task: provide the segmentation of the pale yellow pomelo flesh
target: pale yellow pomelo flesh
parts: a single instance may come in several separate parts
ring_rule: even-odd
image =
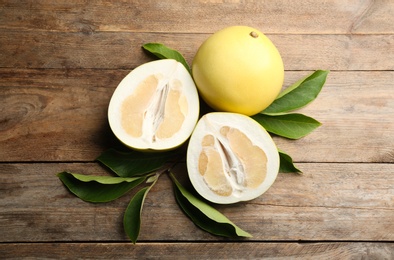
[[[210,201],[215,203],[226,204],[254,199],[264,193],[274,182],[279,170],[279,155],[275,144],[270,136],[261,125],[249,117],[237,113],[221,112],[207,113],[199,120],[193,133],[190,139],[187,154],[187,166],[189,177],[194,187],[201,196]]]
[[[192,73],[197,87],[201,96],[207,104],[217,111],[223,111],[239,113],[247,115],[253,115],[262,111],[272,103],[279,93],[282,87],[284,79],[284,68],[282,59],[278,50],[268,37],[258,30],[251,27],[243,26],[232,26],[219,31],[210,36],[199,48],[194,58],[192,65]]]
[[[168,59],[151,62],[141,65],[128,74],[121,82],[115,90],[110,102],[108,111],[108,115],[110,126],[117,138],[129,147],[141,150],[167,150],[175,148],[181,145],[190,137],[199,116],[199,101],[196,87],[189,73],[182,64],[174,60]]]

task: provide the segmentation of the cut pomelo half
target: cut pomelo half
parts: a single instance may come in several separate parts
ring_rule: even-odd
[[[117,138],[128,147],[140,150],[167,150],[175,148],[184,143],[190,136],[196,124],[199,114],[199,99],[196,87],[190,74],[183,65],[175,60],[169,59],[164,59],[146,63],[136,68],[132,71],[123,79],[115,90],[109,104],[108,115],[109,122],[111,129]]]
[[[189,177],[193,186],[200,195],[211,202],[222,204],[227,204],[254,199],[264,193],[274,182],[277,176],[279,169],[279,156],[277,148],[271,137],[265,129],[250,117],[235,113],[215,112],[204,115],[198,122],[189,142],[187,153],[187,166]]]

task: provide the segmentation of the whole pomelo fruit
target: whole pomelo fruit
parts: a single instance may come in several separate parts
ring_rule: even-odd
[[[284,68],[282,59],[278,50],[268,37],[258,30],[247,26],[232,26],[221,30],[213,34],[200,46],[194,58],[192,65],[192,74],[200,94],[204,101],[215,110],[239,113],[247,115],[253,115],[262,111],[272,103],[281,90],[284,78]]]

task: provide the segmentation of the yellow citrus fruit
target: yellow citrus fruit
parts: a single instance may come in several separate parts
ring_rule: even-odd
[[[132,71],[123,79],[115,90],[111,98],[108,110],[108,118],[111,129],[117,138],[127,146],[140,150],[167,150],[178,147],[189,138],[197,122],[199,115],[199,99],[196,87],[190,74],[183,65],[175,60],[169,59],[163,59],[144,64],[136,68]]]
[[[250,116],[262,111],[272,103],[281,90],[284,78],[284,68],[282,59],[279,52],[273,43],[261,32],[253,28],[245,26],[233,26],[221,30],[213,34],[201,45],[196,54],[192,64],[192,74],[200,94],[207,104],[217,111],[224,111],[244,114]]]
[[[277,176],[279,169],[279,155],[276,146],[268,132],[259,124],[254,120],[247,116],[238,113],[220,112],[212,112],[204,115],[198,122],[189,142],[187,153],[187,166],[188,174],[192,184],[198,193],[206,199],[214,203],[227,204],[254,199],[264,193],[274,182]]]

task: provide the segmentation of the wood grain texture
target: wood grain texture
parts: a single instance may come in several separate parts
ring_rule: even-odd
[[[14,69],[1,72],[2,90],[0,95],[1,103],[1,138],[2,145],[1,154],[5,161],[26,160],[83,160],[87,158],[91,160],[98,156],[111,142],[112,135],[107,122],[107,107],[114,88],[127,73],[123,71],[115,72],[108,74],[104,72],[76,70],[72,71],[56,70],[42,70],[22,71],[18,74]]]
[[[0,244],[0,254],[7,259],[18,258],[41,259],[73,259],[77,258],[88,259],[150,259],[154,258],[163,259],[260,259],[301,259],[305,260],[310,259],[370,259],[389,260],[394,258],[394,245],[391,243],[349,243],[345,242],[335,243],[233,243],[181,243],[141,243],[134,245],[123,243],[38,243],[31,244],[27,243],[20,243]]]
[[[167,0],[157,1],[135,0],[116,1],[102,0],[92,1],[0,0],[0,258],[13,259],[79,259],[141,259],[206,259],[394,259],[394,82],[394,0],[269,1],[229,0]],[[161,42],[181,52],[190,64],[201,43],[214,32],[229,25],[249,25],[264,31],[279,49],[285,64],[285,87],[317,69],[331,70],[326,84],[316,101],[299,111],[318,120],[324,125],[305,138],[295,141],[274,137],[276,144],[291,155],[304,175],[281,174],[268,192],[253,201],[232,205],[214,205],[217,209],[254,237],[249,239],[226,239],[210,235],[197,228],[180,210],[174,199],[171,181],[165,174],[148,194],[143,211],[141,231],[138,245],[131,245],[122,227],[123,212],[135,190],[110,203],[96,204],[83,202],[67,191],[55,174],[65,170],[77,173],[107,175],[108,171],[93,161],[105,149],[119,145],[108,126],[106,113],[110,98],[119,81],[136,67],[154,58],[141,51],[141,45],[150,42]],[[190,188],[184,165],[179,165],[174,171],[186,186]]]
[[[331,240],[354,241],[394,241],[394,189],[393,185],[394,177],[390,172],[394,172],[394,164],[349,164],[300,163],[299,167],[304,170],[304,175],[280,174],[277,180],[268,192],[253,201],[231,205],[215,205],[217,209],[242,228],[252,233],[253,238],[243,241],[327,241]],[[113,202],[101,204],[95,204],[83,202],[67,191],[55,174],[64,170],[77,173],[103,175],[108,173],[100,165],[83,163],[55,164],[0,164],[0,192],[6,196],[0,197],[0,224],[1,242],[99,241],[127,241],[122,225],[123,214],[130,198],[138,189]],[[141,241],[184,241],[226,241],[226,239],[215,237],[198,229],[181,211],[175,201],[172,191],[172,184],[167,176],[161,176],[160,180],[147,196],[143,211],[140,237]],[[180,165],[173,170],[186,187],[190,187],[184,165]]]
[[[107,109],[110,98],[117,85],[129,70],[23,70],[0,69],[0,76],[0,134],[0,144],[5,149],[0,149],[0,161],[93,161],[102,151],[118,144],[107,123]],[[292,155],[297,162],[394,162],[394,141],[392,137],[394,106],[394,72],[339,72],[333,71],[329,75],[325,86],[317,99],[307,107],[299,111],[315,118],[323,123],[321,127],[305,138],[295,141],[291,141],[280,138],[275,138],[277,145]],[[308,75],[311,71],[289,72],[286,75],[285,87]],[[363,147],[369,148],[360,152]]]
[[[108,69],[132,69],[151,59],[141,49],[142,45],[149,42],[160,42],[182,53],[190,64],[198,48],[210,34],[183,33],[174,34],[168,33],[93,32],[95,33],[32,31],[9,31],[0,29],[0,45],[3,49],[0,53],[0,67],[7,68],[58,68],[62,69],[81,68]],[[286,70],[313,70],[318,69],[341,70],[394,70],[394,35],[369,35],[295,34],[267,34],[281,53]],[[385,58],[380,58],[383,53]]]
[[[25,1],[10,0],[1,2],[0,15],[0,28],[9,29],[43,31],[41,30],[83,32],[88,33],[101,31],[122,32],[151,32],[188,33],[192,31],[198,33],[212,33],[222,28],[236,24],[252,25],[267,33],[308,34],[347,34],[352,33],[392,34],[394,30],[390,19],[394,9],[394,4],[391,0],[370,1],[335,0],[314,2],[281,0],[277,1],[239,1],[207,0],[195,1],[179,0],[147,1],[143,0],[131,1],[113,1],[103,0],[91,2],[78,0],[54,2],[44,0],[34,1]]]

